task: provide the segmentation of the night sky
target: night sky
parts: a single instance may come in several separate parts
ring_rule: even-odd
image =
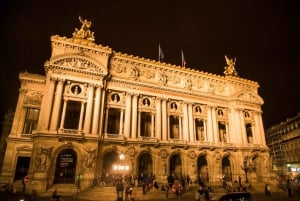
[[[57,1],[3,0],[0,7],[1,17],[1,92],[0,112],[1,116],[10,108],[15,109],[20,84],[18,78],[19,72],[26,70],[31,73],[44,74],[44,62],[50,58],[51,49],[50,40],[50,35],[57,35],[71,37],[76,27],[80,28],[81,24],[77,18],[81,16],[92,21],[91,31],[95,32],[96,43],[111,47],[115,51],[134,55],[140,57],[157,60],[158,54],[158,44],[160,44],[165,56],[164,62],[177,65],[181,64],[181,50],[183,50],[188,68],[197,69],[214,74],[223,75],[225,63],[224,54],[231,58],[236,57],[236,68],[240,77],[256,81],[260,84],[259,93],[264,100],[263,111],[263,119],[265,128],[284,121],[300,112],[300,58],[299,53],[300,37],[300,1],[244,0],[228,0],[224,1],[210,0],[102,0],[93,1],[63,0]]]

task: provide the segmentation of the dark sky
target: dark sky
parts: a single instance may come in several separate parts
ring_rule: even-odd
[[[50,58],[50,35],[57,35],[71,37],[75,27],[80,28],[79,15],[92,21],[91,31],[95,32],[96,43],[111,47],[116,51],[150,59],[157,60],[159,42],[165,55],[165,62],[180,65],[181,61],[180,51],[183,49],[188,68],[192,68],[216,74],[223,75],[225,63],[224,54],[232,58],[236,57],[236,67],[240,77],[256,81],[260,84],[259,93],[265,102],[262,108],[264,125],[267,128],[297,114],[300,110],[300,59],[299,55],[300,35],[300,1],[248,0],[228,0],[224,1],[210,0],[102,0],[93,1],[83,0],[37,1],[23,0],[3,0],[0,7],[1,15],[1,87],[2,95],[0,105],[1,115],[10,108],[14,109],[17,99],[19,85],[18,76],[20,71],[26,70],[31,73],[44,74],[43,63]]]

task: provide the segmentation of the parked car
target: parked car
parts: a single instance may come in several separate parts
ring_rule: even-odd
[[[215,195],[217,196],[212,197],[211,201],[252,201],[252,195],[248,192],[233,192],[231,193],[221,194]]]

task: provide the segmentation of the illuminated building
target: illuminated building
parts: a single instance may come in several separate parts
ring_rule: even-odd
[[[235,67],[235,61],[225,56],[227,64],[223,75],[217,75],[116,52],[109,48],[94,43],[94,34],[90,30],[91,23],[80,18],[82,25],[81,29],[76,29],[71,38],[51,36],[52,53],[50,59],[44,64],[45,76],[23,72],[19,74],[21,85],[11,130],[7,139],[7,146],[0,178],[0,183],[11,183],[21,179],[27,174],[31,180],[26,188],[43,192],[57,184],[75,184],[77,175],[82,177],[81,188],[85,189],[102,175],[109,176],[116,174],[113,168],[120,154],[126,155],[123,161],[129,168],[122,174],[141,175],[154,174],[158,182],[166,182],[167,175],[190,176],[194,181],[197,177],[210,184],[219,184],[221,179],[235,180],[240,176],[244,179],[246,169],[251,182],[267,180],[270,169],[269,152],[265,139],[261,107],[264,101],[258,94],[259,83],[238,77]]]

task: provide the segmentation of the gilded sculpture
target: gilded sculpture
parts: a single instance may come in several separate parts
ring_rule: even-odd
[[[228,65],[224,67],[225,71],[224,69],[224,74],[227,76],[238,76],[237,72],[235,68],[236,58],[232,59],[228,58],[225,54],[225,59],[227,64]]]
[[[75,32],[73,33],[73,37],[76,38],[81,39],[85,39],[93,42],[95,40],[94,33],[95,32],[91,32],[90,29],[91,25],[92,25],[91,21],[90,21],[86,19],[83,19],[80,15],[79,17],[79,21],[80,21],[82,25],[80,29],[75,28]]]

